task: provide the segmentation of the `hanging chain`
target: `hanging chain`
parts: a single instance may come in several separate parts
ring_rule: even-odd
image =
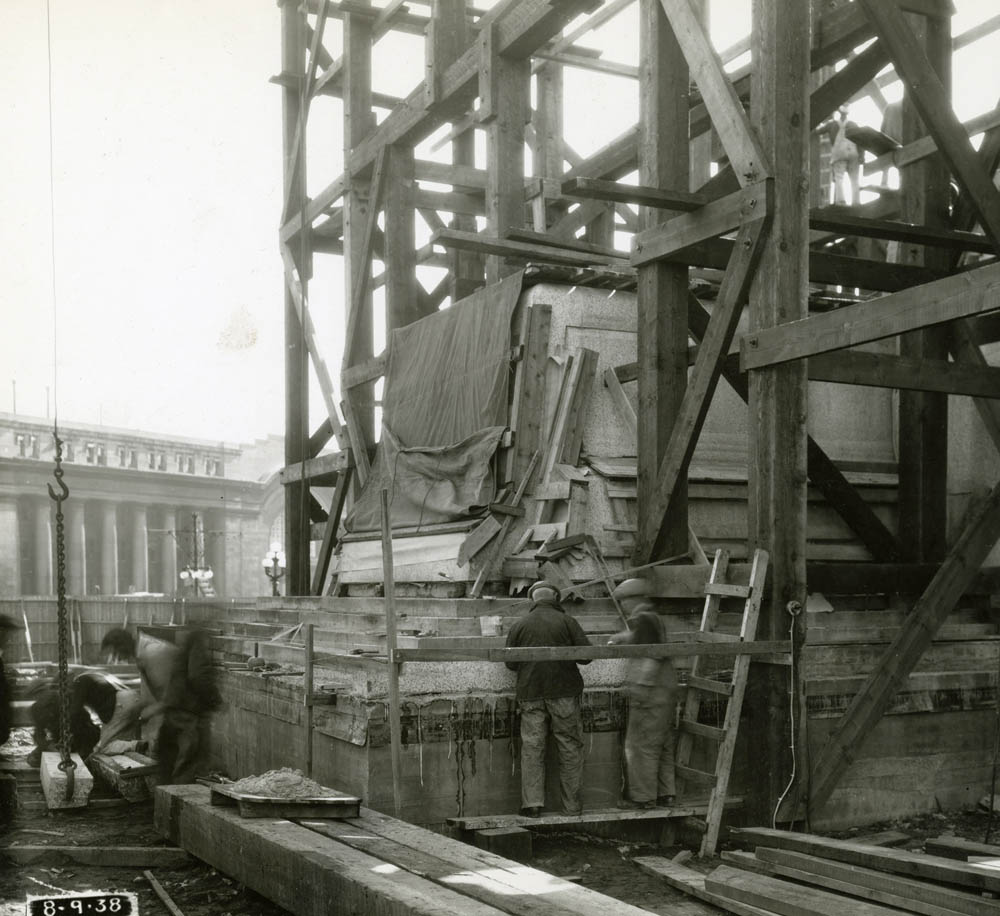
[[[61,760],[58,766],[66,775],[66,800],[70,801],[74,794],[74,774],[76,765],[71,758],[70,703],[70,687],[68,673],[68,635],[67,631],[65,530],[62,503],[69,495],[69,489],[63,480],[64,472],[62,468],[62,441],[54,428],[55,452],[55,466],[54,475],[61,492],[58,496],[51,483],[47,485],[50,498],[56,502],[56,544],[58,648],[58,679],[59,701],[60,743]]]

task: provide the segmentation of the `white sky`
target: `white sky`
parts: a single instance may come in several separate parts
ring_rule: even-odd
[[[235,442],[283,431],[282,277],[276,239],[281,189],[280,89],[267,80],[280,70],[280,13],[273,0],[51,0],[52,187],[54,191],[55,291],[50,214],[49,91],[45,0],[4,0],[0,38],[0,213],[0,305],[5,331],[0,338],[0,411],[12,410],[15,379],[17,412],[45,417],[47,401],[63,420],[96,423]],[[636,123],[635,82],[566,69],[567,140],[584,155]],[[1000,42],[990,39],[955,59],[956,110],[963,120],[994,107],[1000,95],[995,58]],[[310,300],[328,366],[336,378],[339,369],[342,286],[338,257],[318,255]],[[309,190],[312,195],[340,172],[339,101],[317,99],[310,122]],[[422,76],[422,42],[411,35],[381,42],[375,52],[375,89],[404,96]],[[720,48],[737,40],[750,25],[744,0],[713,0],[713,37]],[[608,59],[636,63],[634,8],[599,33]],[[993,0],[956,0],[955,35],[998,11]],[[335,57],[340,51],[339,22],[329,22],[325,44]],[[853,110],[854,119],[877,126],[877,110]],[[322,403],[314,391],[311,401],[314,424],[322,418]],[[898,98],[898,84],[885,94]]]

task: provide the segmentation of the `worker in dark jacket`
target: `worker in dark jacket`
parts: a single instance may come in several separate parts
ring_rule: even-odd
[[[584,760],[581,704],[583,681],[576,665],[588,662],[554,660],[534,662],[507,662],[507,667],[517,673],[516,696],[521,718],[522,815],[538,818],[544,805],[546,739],[550,730],[558,750],[562,808],[568,814],[581,814],[580,793]],[[506,644],[509,648],[590,646],[589,642],[576,619],[565,613],[558,600],[560,591],[552,584],[543,580],[532,584],[528,598],[533,602],[529,613],[511,627]]]
[[[630,700],[624,748],[626,765],[627,791],[621,806],[627,808],[648,808],[673,805],[675,793],[675,766],[676,672],[671,658],[634,657],[627,660],[625,686]],[[628,579],[618,585],[613,593],[629,617],[628,628],[610,638],[609,644],[643,645],[665,642],[664,627],[650,600],[648,583],[641,579]]]

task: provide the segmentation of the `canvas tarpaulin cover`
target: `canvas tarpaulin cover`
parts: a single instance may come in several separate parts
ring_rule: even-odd
[[[385,377],[382,436],[367,484],[344,523],[351,533],[380,530],[380,490],[389,489],[392,527],[412,527],[458,520],[480,513],[496,494],[490,461],[507,423],[512,315],[520,294],[522,274],[517,273],[471,295],[453,306],[392,332]]]

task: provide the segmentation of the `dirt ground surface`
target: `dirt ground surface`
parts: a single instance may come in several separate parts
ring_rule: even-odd
[[[659,855],[672,858],[686,847],[625,842],[575,833],[536,833],[529,865],[663,916],[682,916],[710,911],[706,904],[696,903],[656,878],[645,874],[631,860],[634,856]],[[49,812],[39,783],[21,780],[18,787],[19,807],[13,818],[0,825],[0,848],[16,846],[122,846],[165,847],[170,844],[154,829],[152,802],[126,803],[109,790],[96,785],[90,799],[106,806]],[[0,916],[25,916],[27,896],[88,891],[126,891],[136,894],[140,914],[170,914],[138,867],[87,867],[65,860],[57,864],[4,866],[0,857]],[[283,916],[289,912],[192,857],[188,866],[148,868],[184,916]],[[907,845],[918,850],[925,838],[949,833],[982,842],[986,837],[988,815],[979,810],[933,814],[836,834],[843,838],[859,838],[885,830],[903,831],[913,838]],[[18,729],[0,753],[0,761],[17,761],[26,756],[32,746],[26,729]],[[690,858],[685,864],[706,873],[721,860]],[[1000,844],[1000,813],[994,820],[991,840]]]

